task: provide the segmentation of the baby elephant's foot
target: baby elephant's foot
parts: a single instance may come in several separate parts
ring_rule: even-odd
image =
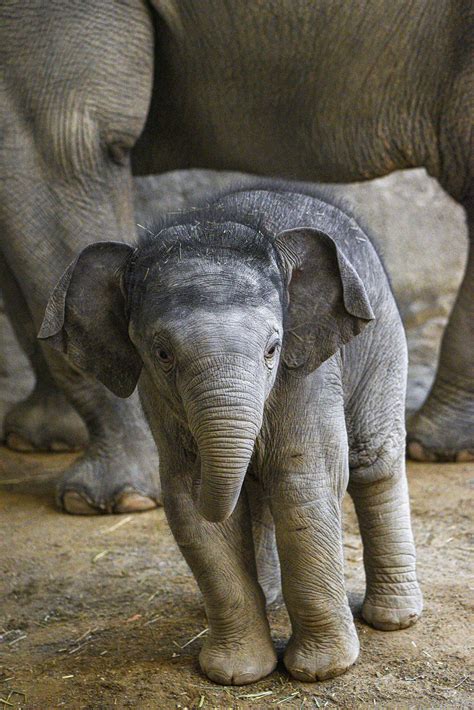
[[[407,628],[415,623],[421,615],[423,606],[422,594],[416,581],[404,584],[394,585],[388,590],[378,589],[371,589],[367,594],[362,609],[362,616],[367,623],[377,629],[387,631],[392,631]]]
[[[154,508],[161,503],[161,493],[158,472],[158,460],[156,454],[150,461],[142,457],[134,460],[122,454],[114,458],[85,456],[77,460],[64,474],[57,487],[57,505],[66,512],[73,514],[91,515],[105,513],[134,513]]]
[[[208,678],[217,683],[225,685],[242,685],[255,682],[271,673],[275,669],[277,661],[276,653],[269,633],[268,628],[262,628],[259,633],[255,630],[250,633],[242,632],[240,638],[233,640],[216,639],[212,635],[206,640],[199,657],[201,668]]]
[[[4,423],[4,436],[6,445],[11,449],[23,452],[41,451],[48,452],[61,452],[82,450],[88,443],[88,434],[84,422],[59,390],[52,389],[47,391],[36,389],[27,399],[17,404],[7,413]]]
[[[354,626],[352,622],[345,630],[339,629],[335,635],[328,627],[324,627],[319,634],[294,634],[287,647],[284,658],[285,665],[291,676],[298,680],[311,682],[329,679],[342,674],[356,662],[359,652],[359,640]]]

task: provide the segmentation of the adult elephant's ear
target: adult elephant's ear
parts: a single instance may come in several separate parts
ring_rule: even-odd
[[[132,246],[115,242],[99,242],[87,246],[63,274],[50,297],[38,338],[46,341],[53,347],[66,355],[70,362],[94,375],[109,389],[119,397],[129,397],[136,386],[142,367],[142,361],[129,337],[122,278],[125,267],[133,252]]]
[[[280,233],[275,241],[287,271],[288,309],[282,357],[285,366],[306,375],[315,369],[364,329],[374,316],[364,285],[356,271],[334,241],[328,234],[313,228],[298,228]]]

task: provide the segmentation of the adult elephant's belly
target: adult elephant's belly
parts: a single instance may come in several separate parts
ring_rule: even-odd
[[[441,75],[435,68],[445,59],[440,52],[434,54],[432,33],[440,29],[415,17],[418,7],[410,7],[410,18],[399,18],[403,13],[395,3],[374,3],[369,7],[352,7],[347,19],[337,4],[300,2],[249,3],[235,0],[230,13],[206,0],[195,13],[191,2],[179,2],[180,25],[171,24],[157,60],[155,93],[142,155],[138,172],[156,172],[183,167],[207,167],[280,175],[300,179],[341,182],[377,177],[397,169],[424,164],[433,175],[438,173],[437,159],[428,146],[436,143],[431,136],[432,97],[438,95],[436,83]],[[413,33],[418,53],[412,57],[407,39]]]

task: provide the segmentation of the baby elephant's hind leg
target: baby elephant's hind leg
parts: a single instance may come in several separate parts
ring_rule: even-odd
[[[269,504],[264,497],[264,494],[257,481],[252,478],[251,471],[247,471],[245,485],[251,513],[253,537],[258,578],[259,583],[264,593],[267,604],[274,602],[281,593],[281,573],[276,542],[275,527]]]
[[[381,456],[371,467],[351,469],[349,491],[355,505],[364,547],[364,563],[366,574],[366,593],[361,614],[366,622],[378,629],[390,631],[408,627],[417,621],[422,611],[422,596],[416,577],[416,556],[411,526],[409,502],[403,450],[394,458]]]

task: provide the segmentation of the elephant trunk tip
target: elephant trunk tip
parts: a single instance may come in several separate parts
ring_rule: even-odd
[[[205,477],[201,478],[201,488],[198,499],[198,509],[200,513],[208,522],[217,523],[222,523],[231,516],[235,509],[239,498],[245,472],[242,473],[238,482],[234,481],[232,486],[228,481],[228,488],[224,494],[214,488],[213,483]]]
[[[198,510],[205,520],[212,523],[221,523],[228,519],[232,513],[233,509],[229,511],[225,510],[225,511],[216,510],[214,505],[210,510],[207,505],[205,505],[200,502],[198,506]]]
[[[198,502],[198,509],[200,513],[208,522],[215,523],[221,523],[228,519],[233,513],[237,503],[238,495],[234,501],[227,501],[222,503],[214,498],[213,500],[209,500],[209,497],[200,495]]]

